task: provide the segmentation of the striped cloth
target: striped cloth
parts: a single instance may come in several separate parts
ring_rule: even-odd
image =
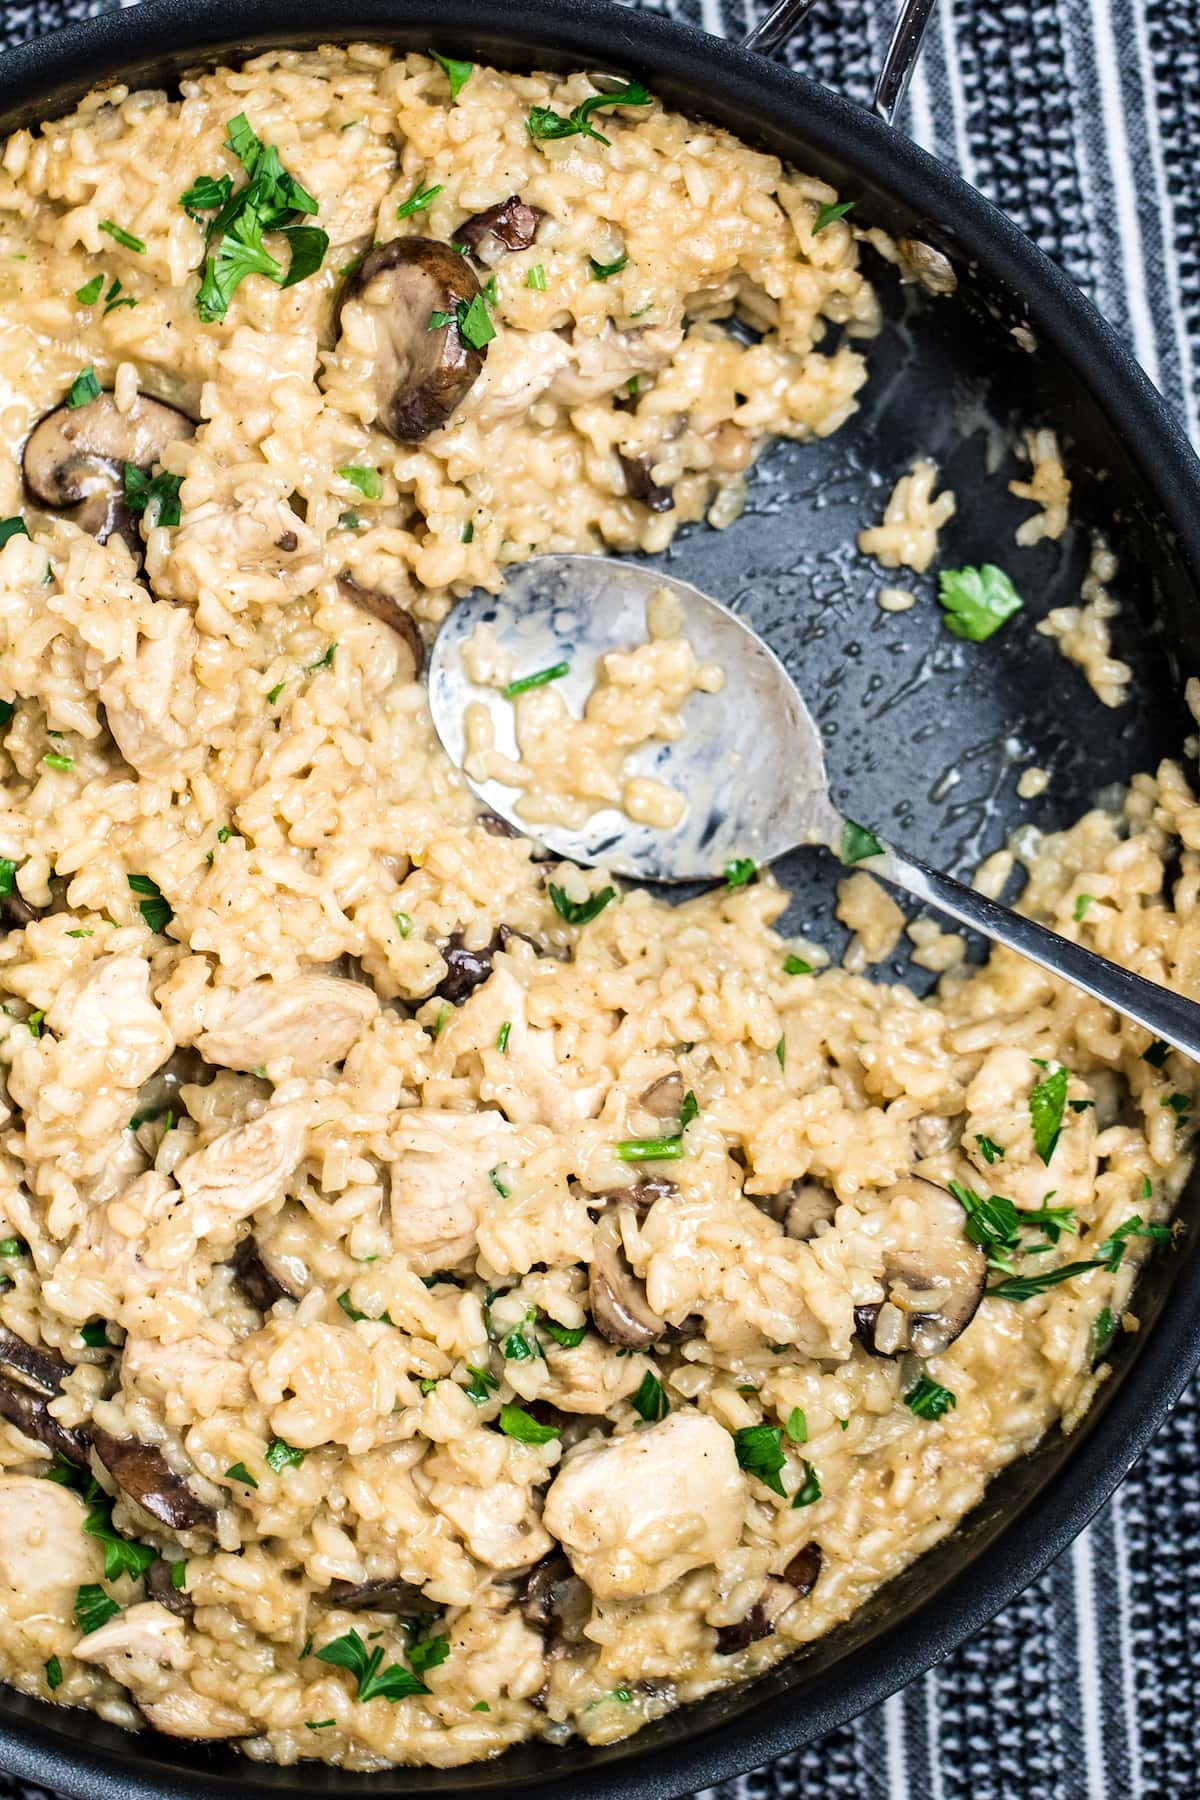
[[[1089,1531],[993,1624],[920,1681],[851,1726],[716,1791],[721,1800],[1136,1800],[1200,1800],[1200,1385],[1192,1384],[1158,1438]],[[1121,332],[1200,442],[1200,0],[943,0],[899,124],[998,203],[1077,281]],[[886,0],[821,0],[790,52],[797,67],[859,100],[868,102],[894,17]],[[104,6],[84,0],[33,0],[0,12],[0,43],[20,41]],[[762,12],[758,0],[643,0],[715,32],[744,33]],[[40,1794],[0,1776],[0,1796]]]

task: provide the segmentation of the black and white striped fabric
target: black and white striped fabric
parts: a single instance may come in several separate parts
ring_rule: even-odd
[[[1145,1800],[1200,1800],[1200,1384],[1193,1383],[1159,1437],[1088,1532],[990,1627],[905,1692],[814,1746],[717,1790],[721,1800]],[[997,202],[1062,265],[1113,322],[1200,442],[1200,0],[941,0],[900,124]],[[789,53],[798,67],[855,98],[868,101],[895,16],[889,0],[821,0]],[[105,0],[32,0],[0,7],[0,44],[18,42],[102,7]],[[760,0],[643,0],[714,32],[741,36],[761,14]],[[39,1794],[0,1776],[0,1796]]]

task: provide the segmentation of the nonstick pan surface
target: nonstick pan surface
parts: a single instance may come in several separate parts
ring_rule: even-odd
[[[855,221],[921,237],[950,255],[960,282],[954,297],[932,300],[864,253],[885,304],[886,329],[868,351],[872,375],[857,415],[826,443],[775,446],[757,466],[746,513],[723,533],[692,527],[663,559],[676,572],[743,610],[796,673],[826,736],[835,794],[849,812],[940,866],[966,874],[1019,823],[1054,829],[1072,822],[1105,788],[1178,753],[1191,726],[1182,683],[1200,664],[1200,468],[1173,418],[1123,346],[1063,274],[972,189],[875,117],[793,73],[668,19],[591,0],[150,0],[10,51],[0,67],[0,134],[56,116],[96,82],[170,86],[183,71],[269,49],[366,38],[508,65],[609,70],[641,76],[659,96],[831,180],[857,203]],[[1056,1435],[1000,1476],[958,1531],[885,1588],[848,1624],[760,1680],[671,1714],[620,1746],[524,1746],[495,1763],[443,1772],[417,1768],[364,1777],[308,1764],[292,1770],[258,1766],[227,1751],[110,1729],[92,1715],[58,1709],[0,1688],[0,1767],[89,1800],[212,1797],[537,1794],[540,1800],[670,1796],[708,1785],[824,1734],[911,1679],[981,1626],[1071,1540],[1126,1473],[1200,1361],[1200,1205],[1196,1183],[1182,1202],[1190,1230],[1180,1251],[1151,1265],[1137,1293],[1142,1329],[1114,1352],[1115,1373],[1069,1444]],[[877,519],[893,482],[918,452],[935,457],[959,507],[941,540],[947,566],[995,559],[1017,570],[1027,610],[986,646],[962,644],[943,630],[925,578],[914,610],[889,616],[876,605],[881,572],[854,551],[855,532]],[[1120,554],[1115,650],[1135,671],[1130,703],[1111,712],[1033,624],[1054,606],[1075,602],[1094,530],[1102,530]],[[1071,528],[1062,542],[1015,553],[1011,534],[1028,509],[1006,494],[1020,429],[1043,424],[1060,431],[1074,484]],[[831,916],[836,868],[809,852],[777,869],[794,898],[789,920],[839,953],[843,935]],[[1015,778],[1029,764],[1052,774],[1043,798],[1020,802]],[[889,972],[922,988],[931,977],[899,966]]]

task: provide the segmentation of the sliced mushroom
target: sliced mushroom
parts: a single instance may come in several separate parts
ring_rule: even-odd
[[[640,1217],[644,1216],[657,1200],[676,1196],[679,1192],[678,1184],[667,1176],[645,1175],[627,1187],[602,1191],[587,1196],[587,1203],[594,1207],[603,1206],[610,1209],[625,1205],[631,1206]]]
[[[814,1541],[810,1541],[793,1556],[784,1570],[782,1579],[793,1587],[801,1598],[807,1597],[815,1586],[822,1569],[823,1555],[820,1545]]]
[[[86,1465],[89,1447],[87,1430],[64,1426],[49,1411],[49,1402],[60,1393],[71,1366],[46,1349],[30,1345],[14,1334],[0,1327],[0,1415],[25,1435],[82,1466]]]
[[[401,1615],[429,1612],[429,1604],[419,1587],[398,1579],[381,1578],[358,1583],[336,1579],[324,1593],[316,1597],[321,1604],[346,1611],[370,1611]]]
[[[174,1531],[214,1529],[216,1521],[216,1512],[195,1494],[185,1479],[173,1470],[160,1449],[133,1438],[119,1438],[101,1429],[94,1431],[93,1444],[97,1457],[125,1495],[153,1519]]]
[[[106,390],[75,409],[65,404],[43,416],[25,443],[22,467],[26,489],[37,505],[64,512],[73,522],[102,542],[115,532],[124,537],[136,553],[142,547],[136,520],[126,506],[124,468],[129,463],[148,475],[171,443],[194,437],[196,423],[177,408],[139,393],[127,411],[119,411],[113,392]]]
[[[758,1599],[742,1619],[732,1624],[718,1628],[716,1650],[719,1655],[737,1654],[753,1643],[773,1634],[780,1618],[800,1596],[795,1587],[785,1580],[772,1578],[767,1581]]]
[[[542,1632],[549,1645],[559,1643],[565,1638],[574,1641],[579,1637],[591,1614],[591,1596],[585,1584],[575,1573],[566,1555],[560,1550],[556,1550],[536,1564],[527,1575],[519,1595],[519,1607],[527,1624]]]
[[[651,512],[662,513],[674,509],[675,503],[672,491],[659,485],[652,477],[653,458],[645,454],[631,455],[618,451],[618,458],[624,478],[627,495],[647,507]]]
[[[615,1216],[610,1214],[601,1219],[597,1226],[592,1261],[589,1268],[589,1304],[597,1330],[609,1341],[629,1348],[644,1349],[657,1342],[667,1330],[667,1324],[649,1305],[644,1284],[632,1271],[622,1249]]]
[[[71,1365],[55,1353],[40,1346],[32,1345],[6,1329],[0,1326],[0,1370],[7,1376],[14,1377],[50,1396],[60,1393],[66,1378],[71,1373]]]
[[[424,646],[419,629],[410,612],[397,600],[382,590],[361,587],[348,573],[342,573],[337,582],[339,596],[389,626],[399,638],[412,665],[401,671],[401,679],[410,682],[420,677],[424,664]]]
[[[33,907],[13,886],[0,903],[0,922],[12,929],[21,929],[43,916],[43,909]]]
[[[463,245],[480,263],[493,268],[509,253],[529,248],[535,240],[539,227],[547,215],[543,209],[527,204],[515,193],[504,201],[468,218],[454,232],[454,243]]]
[[[638,1104],[658,1119],[678,1121],[685,1098],[683,1079],[678,1071],[674,1071],[654,1081],[640,1095]]]
[[[448,971],[434,990],[435,995],[455,1005],[461,1005],[492,974],[492,960],[495,943],[479,951],[468,949],[463,942],[463,934],[453,933],[441,952]]]
[[[481,373],[487,350],[472,347],[461,337],[458,306],[468,306],[482,292],[467,259],[442,242],[416,236],[396,238],[369,251],[345,283],[338,317],[342,333],[352,325],[357,344],[373,343],[375,412],[372,419],[402,444],[418,442],[446,423]]]
[[[782,1216],[786,1236],[802,1241],[809,1241],[815,1236],[817,1225],[831,1221],[836,1213],[837,1200],[831,1189],[820,1183],[807,1181],[797,1181],[786,1194],[786,1206]]]
[[[247,1300],[265,1314],[280,1300],[300,1301],[302,1293],[289,1283],[280,1265],[265,1255],[252,1234],[240,1240],[230,1260],[236,1285]]]
[[[522,835],[516,828],[490,810],[483,810],[477,816],[477,822],[488,835],[500,838],[517,839]]]
[[[961,1134],[961,1121],[931,1113],[922,1115],[913,1120],[911,1128],[912,1150],[915,1160],[923,1160],[950,1149]]]
[[[883,1227],[885,1299],[881,1303],[854,1308],[856,1334],[871,1353],[888,1358],[910,1352],[925,1359],[940,1354],[965,1331],[981,1302],[986,1284],[987,1261],[985,1251],[966,1236],[964,1211],[948,1192],[934,1184],[912,1176],[895,1185],[882,1198],[890,1202]]]
[[[929,243],[914,238],[898,238],[897,247],[903,268],[917,280],[929,293],[940,296],[954,293],[958,285],[958,278],[952,264],[945,254]]]
[[[172,1564],[160,1558],[152,1563],[145,1577],[145,1585],[148,1598],[157,1602],[177,1617],[190,1622],[194,1616],[194,1602],[183,1589],[174,1587],[172,1576]]]

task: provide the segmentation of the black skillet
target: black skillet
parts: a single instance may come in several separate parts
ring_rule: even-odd
[[[613,70],[643,77],[657,95],[829,179],[858,202],[855,218],[940,245],[959,273],[958,294],[932,303],[875,267],[888,318],[859,414],[827,443],[773,448],[757,470],[747,513],[724,533],[688,531],[668,557],[674,570],[744,609],[798,674],[826,735],[835,789],[852,816],[870,819],[941,867],[964,872],[1023,819],[1048,828],[1073,821],[1105,786],[1177,753],[1191,722],[1181,702],[1184,677],[1200,667],[1200,469],[1179,427],[1122,344],[1061,272],[977,193],[873,115],[758,56],[652,14],[590,0],[153,0],[9,51],[0,68],[0,134],[59,115],[95,82],[169,86],[183,70],[272,48],[369,38],[516,67]],[[117,1731],[88,1713],[64,1711],[0,1688],[0,1767],[88,1800],[402,1795],[673,1796],[726,1778],[824,1734],[921,1673],[1012,1599],[1082,1529],[1162,1421],[1200,1358],[1200,1191],[1194,1183],[1182,1205],[1192,1229],[1179,1252],[1150,1266],[1137,1295],[1143,1329],[1115,1350],[1116,1372],[1069,1443],[1056,1434],[1000,1476],[956,1533],[880,1592],[850,1623],[756,1683],[697,1702],[610,1748],[526,1746],[481,1767],[358,1776],[310,1764],[291,1770],[259,1766],[220,1749]],[[1019,574],[1027,611],[986,646],[962,646],[943,631],[929,596],[901,617],[878,611],[879,574],[853,551],[854,533],[877,516],[890,485],[917,451],[933,454],[959,498],[959,514],[942,536],[948,565],[998,559]],[[1076,596],[1091,527],[1104,528],[1122,552],[1116,649],[1135,669],[1134,697],[1118,712],[1106,710],[1032,623]],[[987,456],[1026,426],[1050,422],[1063,434],[1075,483],[1073,528],[1062,544],[1015,552],[1011,532],[1028,510],[1005,493],[1013,464],[989,472]],[[810,855],[779,871],[796,896],[792,917],[838,950],[831,914],[833,871]],[[1015,776],[1027,762],[1052,770],[1050,790],[1030,806],[1015,799]]]

